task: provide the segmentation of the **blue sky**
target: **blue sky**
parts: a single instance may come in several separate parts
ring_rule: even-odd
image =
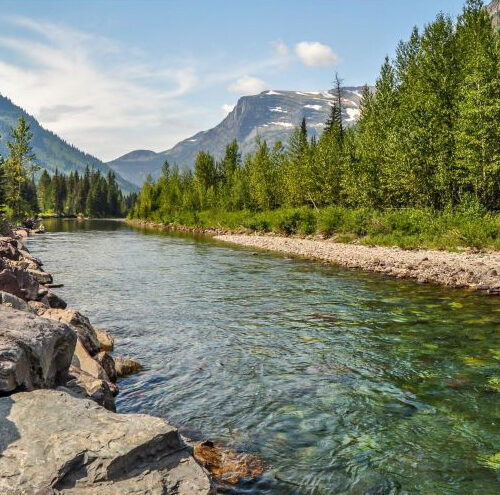
[[[348,85],[373,84],[385,55],[392,55],[398,40],[407,38],[414,25],[422,26],[433,19],[440,10],[456,16],[462,10],[463,0],[93,0],[2,0],[0,15],[0,92],[36,116],[42,124],[78,147],[107,161],[134,149],[166,150],[180,140],[218,123],[243,94],[254,94],[266,89],[316,90],[329,88],[336,70]]]

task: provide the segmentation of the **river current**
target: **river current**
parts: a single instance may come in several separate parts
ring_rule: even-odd
[[[49,233],[29,238],[28,247],[64,287],[56,290],[66,301],[116,337],[116,355],[130,355],[146,365],[146,371],[121,381],[117,405],[118,412],[141,412],[164,417],[191,438],[209,438],[261,457],[270,468],[262,478],[224,493],[263,495],[490,495],[500,494],[500,305],[497,298],[464,291],[422,285],[234,247],[201,237],[139,230],[117,221],[81,221],[56,220],[46,222]]]

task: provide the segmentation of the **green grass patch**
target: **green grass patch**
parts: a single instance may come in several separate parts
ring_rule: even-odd
[[[163,215],[158,212],[148,219],[160,223],[236,231],[271,232],[283,235],[320,235],[324,237],[331,237],[340,242],[356,242],[369,245],[398,246],[405,249],[430,248],[445,250],[455,250],[461,248],[500,249],[500,214],[490,213],[473,210],[461,211],[449,209],[441,212],[425,209],[378,210],[366,208],[348,208],[336,206],[331,206],[318,210],[307,207],[293,208],[284,208],[268,211],[255,212],[247,210],[236,211],[210,210],[199,212],[181,212],[177,214]]]

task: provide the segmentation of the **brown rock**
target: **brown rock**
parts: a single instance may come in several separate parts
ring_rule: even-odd
[[[214,476],[217,481],[232,484],[236,484],[245,479],[254,478],[261,475],[265,469],[264,463],[254,455],[238,453],[232,450],[215,446],[213,442],[209,441],[196,443],[194,447],[193,455],[198,462]]]
[[[46,301],[49,307],[53,308],[62,309],[66,309],[67,305],[67,303],[55,293],[49,290],[47,294],[44,298]]]
[[[72,365],[69,370],[69,379],[64,386],[66,388],[79,397],[84,398],[89,398],[100,405],[113,412],[116,410],[114,398],[116,392],[110,388],[109,383],[104,380],[96,378],[85,372],[81,369]]]
[[[75,348],[72,363],[73,366],[80,369],[95,378],[110,382],[111,381],[105,370],[98,361],[91,356],[78,338]]]
[[[115,357],[114,360],[116,373],[117,377],[125,377],[125,376],[138,373],[143,370],[143,366],[138,362],[129,358],[119,357]]]
[[[115,363],[113,358],[108,352],[102,351],[95,356],[95,359],[101,366],[105,371],[111,382],[116,382],[117,376],[115,367]]]
[[[114,346],[114,340],[113,336],[109,334],[109,333],[102,329],[97,327],[94,327],[95,332],[102,351],[106,351],[109,352],[113,350]]]

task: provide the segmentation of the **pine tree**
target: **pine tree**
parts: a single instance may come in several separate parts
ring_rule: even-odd
[[[11,140],[7,143],[9,150],[9,156],[5,164],[6,194],[6,201],[12,212],[14,218],[20,218],[25,214],[29,212],[29,205],[23,195],[23,187],[28,181],[28,173],[35,164],[36,158],[32,151],[31,143],[32,135],[29,125],[24,117],[20,117],[17,126],[11,128]]]

